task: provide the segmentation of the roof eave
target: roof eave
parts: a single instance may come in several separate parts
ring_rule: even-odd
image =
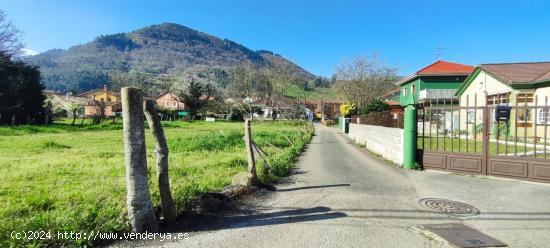
[[[396,82],[394,85],[400,86],[407,83],[412,80],[416,79],[419,76],[415,74],[412,75],[408,76]]]
[[[452,73],[451,72],[447,73],[430,73],[416,74],[419,76],[467,76],[471,74],[472,73],[464,72],[459,72],[461,73],[456,72]]]
[[[468,77],[463,81],[455,94],[455,96],[460,97],[462,94],[468,87],[471,83],[478,75],[482,69],[483,68],[477,67],[476,67],[472,73],[470,73]]]

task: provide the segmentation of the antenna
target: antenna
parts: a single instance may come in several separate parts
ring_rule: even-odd
[[[436,49],[436,60],[439,61],[442,53],[440,52],[445,49],[440,47],[439,47],[437,48]]]

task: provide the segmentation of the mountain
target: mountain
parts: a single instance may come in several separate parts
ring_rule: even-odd
[[[175,23],[164,23],[158,25],[154,25],[130,32],[99,36],[89,43],[74,46],[66,50],[60,49],[53,49],[34,56],[28,56],[24,58],[25,62],[39,66],[42,73],[42,81],[48,89],[62,91],[75,91],[79,92],[101,87],[105,84],[110,85],[109,78],[109,72],[116,71],[139,73],[155,76],[191,72],[205,70],[229,70],[246,61],[251,63],[261,68],[277,69],[308,80],[315,79],[314,75],[281,56],[265,50],[253,51],[237,43],[227,39],[222,39]]]

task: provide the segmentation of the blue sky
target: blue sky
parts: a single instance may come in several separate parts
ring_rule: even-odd
[[[23,39],[28,48],[41,52],[54,48],[65,48],[90,41],[97,35],[131,31],[145,26],[166,22],[174,22],[223,38],[227,38],[244,45],[254,50],[264,49],[279,53],[317,75],[331,76],[335,65],[355,56],[377,53],[387,65],[398,67],[401,75],[409,74],[436,60],[437,48],[441,48],[441,59],[475,65],[481,63],[535,61],[550,61],[550,1],[485,1],[455,0],[411,1],[357,1],[349,0],[327,1],[300,1],[296,0],[260,1],[247,0],[217,1],[167,1],[121,0],[113,1],[101,0],[77,1],[51,0],[47,1],[11,0],[0,0],[0,6],[24,33]]]

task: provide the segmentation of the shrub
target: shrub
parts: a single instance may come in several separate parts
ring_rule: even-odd
[[[355,105],[356,104],[350,103],[345,103],[340,106],[340,112],[343,117],[349,117],[356,114],[357,113],[357,109]]]
[[[382,99],[375,98],[368,102],[364,108],[363,109],[363,114],[367,114],[375,112],[382,112],[390,110],[390,105],[381,100]]]

